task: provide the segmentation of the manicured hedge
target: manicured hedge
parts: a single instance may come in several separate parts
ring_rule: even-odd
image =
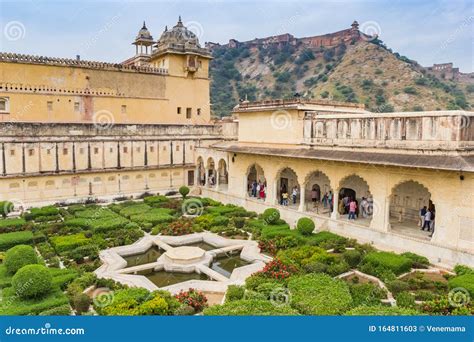
[[[154,225],[167,222],[170,222],[174,220],[174,218],[172,215],[174,212],[174,210],[165,208],[155,208],[147,212],[141,214],[130,216],[130,220],[139,224],[143,224],[150,223]]]
[[[59,210],[57,207],[53,206],[44,206],[46,207],[35,208],[31,208],[29,213],[26,213],[24,216],[26,220],[35,220],[40,217],[47,216],[55,216],[59,214]]]
[[[79,233],[70,235],[62,236],[55,236],[50,238],[51,245],[54,247],[58,254],[67,251],[72,250],[78,247],[89,243],[90,239],[85,237],[84,233]]]
[[[298,312],[287,305],[276,305],[269,301],[265,300],[244,300],[231,301],[221,305],[215,305],[208,308],[204,309],[203,313],[207,316],[232,316],[236,315],[243,316],[247,315],[254,316],[265,316],[298,315]]]
[[[364,265],[368,265],[373,268],[376,269],[381,267],[382,268],[392,271],[395,275],[399,275],[406,272],[410,271],[412,264],[412,260],[404,256],[391,252],[369,252],[364,258],[362,262]]]
[[[71,309],[69,305],[67,304],[63,304],[65,305],[57,306],[57,307],[46,310],[39,313],[40,316],[67,316],[71,314]]]
[[[4,251],[16,245],[21,244],[31,244],[33,243],[33,239],[34,237],[32,232],[30,231],[18,231],[20,232],[16,232],[6,233],[0,234],[0,251]]]
[[[124,207],[124,208],[119,211],[120,215],[130,218],[131,216],[141,214],[146,212],[150,210],[151,208],[150,206],[144,203],[137,203],[132,205]]]
[[[68,305],[69,301],[66,295],[59,289],[52,289],[49,293],[42,297],[38,298],[27,298],[27,299],[17,296],[15,290],[11,287],[2,290],[3,299],[0,303],[0,315],[36,315],[47,310],[59,307],[60,306]]]
[[[14,274],[15,273],[24,266],[31,264],[37,264],[38,260],[37,255],[35,251],[31,246],[27,245],[18,245],[11,248],[6,252],[4,264],[10,274]]]
[[[158,196],[149,196],[144,198],[144,203],[151,205],[158,204],[166,202],[170,201],[168,200],[170,199],[165,196],[161,195],[156,195]]]
[[[288,288],[292,296],[291,301],[291,306],[296,309],[301,313],[307,315],[332,315],[341,314],[350,308],[352,304],[352,298],[347,283],[341,280],[336,280],[329,276],[324,274],[309,274],[301,276],[295,276],[291,278],[288,283]]]
[[[390,306],[385,306],[379,305],[377,306],[359,306],[348,311],[343,315],[356,316],[388,316],[411,315],[420,315],[419,311],[413,309],[405,308]]]
[[[0,219],[0,233],[10,232],[15,231],[22,230],[26,222],[23,218],[11,218],[7,219]]]
[[[471,298],[474,298],[474,273],[467,273],[450,279],[448,283],[451,289],[456,288],[463,288],[469,291]]]

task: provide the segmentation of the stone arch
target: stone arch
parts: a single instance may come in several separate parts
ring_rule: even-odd
[[[197,165],[197,171],[196,169],[197,175],[197,179],[198,183],[202,186],[204,186],[206,181],[206,176],[205,171],[204,160],[202,156],[198,156],[196,163]]]
[[[362,177],[356,174],[351,174],[340,180],[338,188],[338,197],[337,210],[340,215],[349,215],[349,207],[351,200],[355,200],[357,206],[355,215],[357,219],[366,219],[370,224],[370,221],[374,212],[374,202],[368,182]]]
[[[218,162],[218,169],[219,185],[227,185],[228,183],[228,172],[227,163],[222,157]]]
[[[428,230],[434,230],[436,219],[436,209],[435,204],[431,201],[432,194],[428,188],[423,184],[414,180],[403,180],[391,188],[389,209],[390,225],[392,230],[398,231],[406,235],[417,236],[421,235],[428,239],[430,233]],[[425,218],[421,216],[422,210],[425,206],[430,212],[429,216],[434,219],[431,220],[426,232],[421,232],[419,228],[423,226]]]
[[[247,168],[246,177],[247,182],[246,183],[246,189],[248,196],[253,197],[260,199],[265,200],[267,192],[267,182],[265,177],[264,170],[258,163],[253,163]]]
[[[207,185],[211,187],[215,186],[217,181],[216,176],[216,165],[214,160],[212,157],[208,157],[206,164],[207,173],[206,176],[208,178],[207,181]]]
[[[305,193],[305,210],[313,211],[317,213],[326,213],[330,215],[332,211],[332,205],[333,191],[329,177],[323,172],[319,170],[315,170],[308,173],[305,178],[303,185]]]
[[[277,186],[276,189],[276,199],[278,203],[284,205],[288,205],[292,204],[294,205],[299,204],[301,187],[300,187],[297,174],[295,170],[289,167],[283,167],[276,173],[276,177],[275,181]],[[293,191],[296,187],[297,192],[296,199],[292,198]],[[288,201],[284,202],[285,193],[288,194]]]

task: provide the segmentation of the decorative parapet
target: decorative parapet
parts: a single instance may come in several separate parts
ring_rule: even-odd
[[[375,113],[345,114],[331,115],[315,112],[306,113],[304,120],[304,143],[327,146],[376,147],[382,146],[391,148],[440,149],[463,148],[473,146],[474,136],[474,127],[471,122],[474,122],[474,112],[460,111],[432,111],[429,112]]]
[[[31,64],[40,64],[58,66],[63,66],[84,68],[104,70],[117,71],[133,72],[157,74],[164,75],[168,75],[168,70],[163,68],[157,68],[146,66],[125,65],[120,63],[112,63],[92,61],[88,61],[77,59],[58,58],[52,57],[39,56],[11,53],[0,53],[0,62],[9,62]]]

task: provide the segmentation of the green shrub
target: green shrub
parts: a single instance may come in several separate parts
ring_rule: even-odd
[[[119,211],[120,215],[130,218],[132,215],[136,215],[144,213],[150,210],[151,208],[150,206],[144,203],[136,203],[138,204],[133,203],[135,204],[125,207]]]
[[[190,191],[189,187],[185,186],[181,186],[179,189],[179,193],[180,193],[183,199],[188,195]]]
[[[287,305],[275,305],[269,301],[265,300],[244,300],[231,301],[221,305],[215,305],[208,308],[204,309],[203,313],[207,316],[234,316],[241,315],[260,316],[264,315],[268,316],[289,315],[298,315],[298,312]]]
[[[15,232],[0,234],[0,251],[4,251],[16,245],[23,244],[29,244],[27,245],[33,244],[33,239],[34,237],[32,232],[30,231],[17,231],[19,232]]]
[[[144,203],[148,204],[149,205],[159,204],[164,203],[170,201],[168,200],[170,199],[165,196],[161,195],[158,195],[154,196],[149,196],[145,198],[144,199]]]
[[[59,306],[68,305],[68,298],[63,294],[61,290],[54,288],[49,292],[43,296],[39,297],[23,298],[19,296],[13,287],[9,287],[2,291],[3,300],[0,304],[0,315],[34,315],[39,314],[47,310],[55,308]]]
[[[228,302],[242,299],[244,297],[245,291],[245,287],[241,286],[233,285],[229,285],[226,292],[226,299],[225,297],[226,302]]]
[[[329,249],[333,248],[337,245],[344,244],[347,242],[347,239],[343,237],[333,233],[326,231],[321,231],[311,236],[310,244],[314,245],[319,246],[325,249]]]
[[[378,286],[374,284],[370,283],[361,283],[357,284],[350,284],[349,287],[351,295],[353,299],[353,305],[355,306],[366,305],[371,306],[380,304],[380,300],[387,297],[386,291]]]
[[[401,292],[396,295],[396,300],[397,306],[407,308],[414,308],[416,307],[415,300],[414,296],[408,292],[406,291],[402,292]]]
[[[470,294],[471,298],[474,298],[474,273],[469,273],[451,278],[448,282],[449,286],[450,289],[459,288],[463,288],[467,290]]]
[[[303,217],[304,218],[300,218],[297,223],[297,228],[300,233],[305,236],[308,236],[312,234],[315,228],[315,225],[313,221],[309,218]]]
[[[88,311],[91,303],[90,297],[83,293],[79,293],[81,294],[77,294],[73,297],[72,304],[72,305],[78,315],[80,315]]]
[[[174,210],[165,208],[155,208],[151,210],[142,214],[134,215],[130,217],[131,221],[135,222],[141,225],[148,223],[152,223],[150,224],[155,225],[162,223],[171,222],[175,219],[172,215],[174,212]]]
[[[65,305],[63,305],[46,310],[39,313],[40,316],[67,316],[71,314],[71,310],[69,305],[67,304]]]
[[[323,262],[327,261],[330,256],[326,251],[316,246],[312,246],[307,245],[279,251],[277,257],[283,262],[287,264],[291,264],[299,267],[308,264],[316,262]]]
[[[40,217],[45,217],[56,216],[59,214],[59,210],[57,207],[53,206],[44,206],[46,207],[36,208],[31,208],[29,213],[26,213],[24,216],[26,220],[35,220]]]
[[[291,306],[296,309],[301,313],[307,315],[333,315],[340,314],[347,310],[352,304],[352,298],[347,284],[341,280],[336,280],[325,274],[308,274],[301,276],[295,276],[291,278],[288,283],[288,288],[292,296]]]
[[[8,201],[0,201],[0,215],[4,218],[6,218],[8,214],[14,210],[14,205],[12,202]]]
[[[353,268],[357,267],[357,266],[360,262],[362,258],[362,254],[359,251],[355,250],[347,250],[343,253],[343,257],[346,262]]]
[[[257,273],[252,275],[245,280],[245,289],[255,291],[259,285],[263,284],[264,283],[272,282],[276,284],[283,284],[280,281],[268,278],[259,273]]]
[[[72,250],[78,247],[89,243],[90,239],[85,237],[84,233],[78,233],[70,235],[62,236],[55,236],[50,238],[51,245],[55,248],[58,254],[59,253]]]
[[[385,283],[387,287],[394,295],[401,292],[409,290],[409,285],[407,282],[400,280],[396,279]]]
[[[93,244],[87,244],[78,247],[74,249],[68,253],[68,257],[76,261],[77,262],[82,261],[85,257],[89,257],[90,260],[95,260],[98,256],[99,251],[97,245]]]
[[[405,253],[400,254],[410,259],[412,262],[412,267],[415,268],[426,268],[428,267],[430,263],[428,259],[426,257],[413,253],[409,252],[405,252]]]
[[[245,218],[241,217],[235,217],[233,218],[233,222],[235,226],[235,227],[240,229],[244,227],[245,223]]]
[[[350,310],[345,313],[345,315],[354,316],[388,316],[411,315],[418,315],[421,313],[413,309],[398,307],[377,305],[379,306],[360,306]]]
[[[19,269],[15,274],[12,279],[12,286],[18,295],[23,298],[39,297],[44,295],[51,289],[52,283],[52,277],[48,270],[45,266],[39,265],[27,265]]]
[[[410,271],[412,264],[412,260],[404,256],[396,254],[392,252],[372,252],[367,254],[364,258],[362,263],[367,265],[367,264],[375,268],[380,267],[392,271],[395,275],[399,275],[406,272]]]
[[[272,208],[268,208],[263,212],[262,217],[262,219],[268,224],[274,224],[278,222],[280,218],[280,213],[278,209]]]
[[[454,271],[459,277],[459,275],[470,274],[474,273],[474,269],[468,266],[459,264],[454,267]]]
[[[7,219],[0,219],[0,233],[4,233],[8,232],[17,231],[23,229],[23,228],[26,223],[26,221],[22,218],[9,218]],[[0,211],[2,207],[0,205]]]
[[[18,245],[11,248],[6,252],[5,259],[5,266],[7,270],[10,274],[15,274],[21,267],[31,264],[38,264],[38,259],[35,250],[31,246],[27,245]]]

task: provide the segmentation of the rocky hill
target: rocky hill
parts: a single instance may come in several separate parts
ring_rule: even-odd
[[[444,75],[431,73],[414,61],[391,51],[379,39],[363,40],[343,42],[331,47],[314,47],[300,42],[283,45],[263,45],[247,44],[214,46],[212,50],[214,59],[211,64],[211,101],[214,115],[220,117],[228,115],[240,99],[259,100],[274,98],[290,98],[296,95],[311,98],[364,103],[368,109],[377,112],[437,110],[444,109],[469,109],[474,103],[474,78],[470,75],[461,79],[443,79]]]

